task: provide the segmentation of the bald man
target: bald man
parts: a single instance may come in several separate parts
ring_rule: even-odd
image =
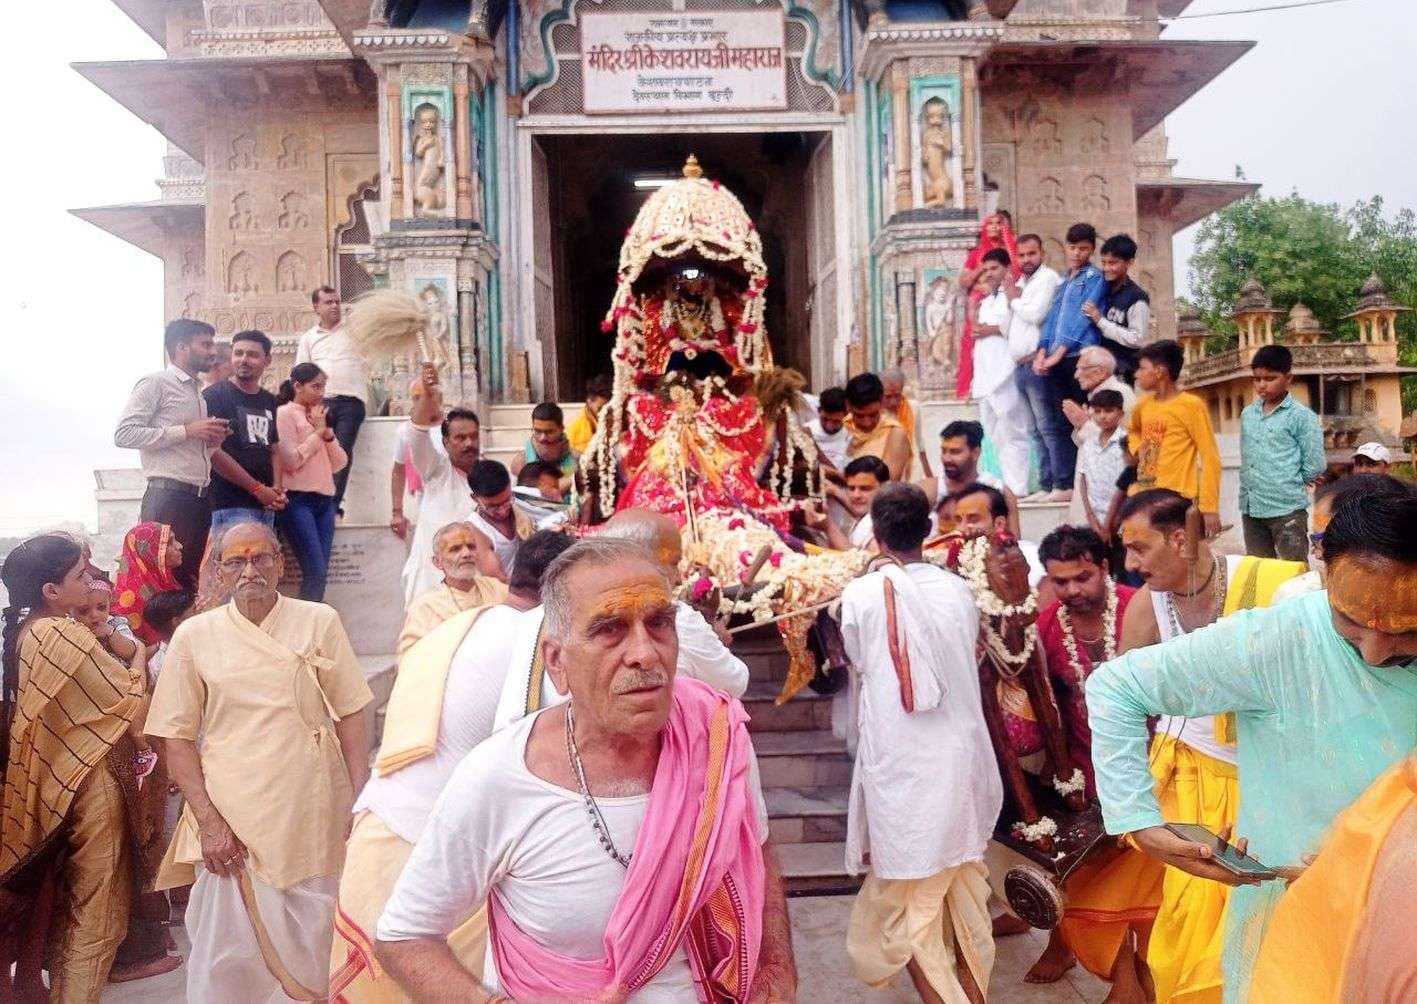
[[[749,686],[748,667],[728,649],[730,637],[720,623],[710,624],[698,610],[676,599],[675,606],[678,653],[677,673],[698,679],[739,699]],[[538,641],[542,631],[542,607],[527,613],[519,638],[512,651],[512,661],[497,709],[496,730],[537,710],[565,701],[568,697],[557,693],[542,665]],[[634,542],[644,547],[665,571],[675,588],[681,583],[682,542],[677,524],[667,516],[641,509],[619,511],[605,524],[599,535]]]

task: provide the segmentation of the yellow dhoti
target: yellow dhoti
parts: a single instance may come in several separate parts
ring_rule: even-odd
[[[854,903],[847,933],[847,950],[859,979],[871,986],[882,986],[914,959],[934,990],[950,1004],[968,1004],[957,974],[956,945],[981,992],[986,995],[995,952],[988,906],[989,890],[987,869],[982,861],[973,861],[919,880],[885,880],[868,873]]]
[[[1160,906],[1145,959],[1154,979],[1158,1004],[1173,1000],[1194,1004],[1222,1001],[1223,986],[1221,962],[1229,887],[1173,868],[1165,868]],[[1218,834],[1235,823],[1238,816],[1239,791],[1236,767],[1200,752],[1168,736],[1158,735],[1153,743],[1152,772],[1157,781],[1156,793],[1163,817],[1170,822],[1198,823]]]
[[[379,817],[366,811],[357,817],[347,847],[346,865],[340,883],[330,967],[330,999],[334,1001],[403,1004],[412,1000],[378,964],[373,952],[375,929],[396,882],[413,850],[413,845],[395,834]],[[447,939],[458,961],[475,976],[481,979],[487,937],[486,910],[482,907]]]
[[[1151,930],[1162,899],[1164,865],[1136,849],[1128,848],[1116,856],[1082,864],[1070,874],[1065,885],[1066,907],[1060,927],[1061,934],[1067,946],[1087,970],[1102,979],[1110,979],[1123,941],[1129,930],[1136,930],[1144,945]]]

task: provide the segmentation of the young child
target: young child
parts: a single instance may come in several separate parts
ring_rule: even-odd
[[[1180,344],[1172,340],[1162,340],[1141,348],[1135,386],[1147,394],[1138,400],[1131,415],[1127,449],[1136,466],[1136,480],[1128,493],[1133,495],[1150,488],[1169,488],[1196,502],[1204,520],[1206,537],[1213,537],[1220,531],[1219,510],[1221,460],[1205,402],[1194,394],[1180,391],[1176,386],[1185,360]]]
[[[560,471],[555,465],[537,460],[526,464],[517,476],[517,486],[527,488],[534,488],[544,500],[558,503],[564,501],[560,486]]]
[[[1326,469],[1322,427],[1314,412],[1294,398],[1289,389],[1292,381],[1292,353],[1282,345],[1264,345],[1252,356],[1252,379],[1257,399],[1241,412],[1241,456],[1239,501],[1246,553],[1253,556],[1303,562],[1308,554],[1308,485]]]
[[[110,653],[129,666],[146,665],[146,650],[129,634],[125,618],[111,617],[109,612],[113,599],[113,586],[105,579],[89,575],[84,578],[89,588],[85,602],[71,610],[72,618],[88,627]],[[156,762],[156,754],[151,750],[143,730],[151,696],[151,680],[148,691],[129,725],[128,733],[137,750],[135,761],[135,774],[140,781],[151,772]],[[116,626],[115,621],[122,622],[122,627]]]
[[[1116,520],[1123,496],[1116,483],[1127,465],[1125,446],[1127,432],[1120,427],[1124,403],[1121,393],[1112,389],[1096,390],[1089,400],[1089,415],[1097,430],[1096,435],[1089,435],[1080,443],[1077,467],[1077,491],[1081,497],[1088,524],[1109,547],[1109,562],[1114,578],[1124,571],[1124,550],[1116,533]]]
[[[149,599],[144,618],[161,639],[147,661],[150,680],[155,684],[170,640],[178,625],[192,614],[194,601],[193,595],[185,590],[170,590],[155,594]]]

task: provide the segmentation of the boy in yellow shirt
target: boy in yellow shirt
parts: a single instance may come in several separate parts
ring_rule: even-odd
[[[1138,399],[1130,419],[1128,450],[1137,467],[1137,476],[1129,495],[1153,488],[1168,488],[1196,502],[1204,518],[1206,537],[1214,537],[1220,529],[1219,508],[1221,461],[1206,405],[1200,397],[1180,390],[1176,387],[1185,358],[1178,342],[1166,339],[1141,348],[1135,377],[1137,389],[1148,394]]]

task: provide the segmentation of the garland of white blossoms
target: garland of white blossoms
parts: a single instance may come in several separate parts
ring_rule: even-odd
[[[1075,767],[1070,777],[1065,781],[1055,776],[1052,783],[1056,791],[1061,795],[1065,797],[1071,794],[1085,791],[1086,785],[1085,777],[1081,769]]]
[[[1012,831],[1015,835],[1030,843],[1035,843],[1046,837],[1052,837],[1058,833],[1057,823],[1050,816],[1043,816],[1036,822],[1031,824],[1020,821],[1013,824]]]
[[[958,558],[958,571],[970,588],[981,614],[981,629],[986,647],[996,659],[1011,666],[1022,667],[1030,660],[1038,641],[1037,623],[1030,623],[1025,630],[1023,648],[1018,654],[1012,652],[994,626],[992,619],[1034,614],[1037,609],[1036,593],[1031,587],[1027,599],[1017,604],[1007,604],[990,589],[986,565],[990,541],[986,535],[971,539],[961,546]]]
[[[1116,630],[1116,622],[1118,606],[1118,599],[1114,583],[1110,577],[1105,577],[1106,605],[1103,621],[1104,663],[1117,659]],[[1077,647],[1074,631],[1066,605],[1060,605],[1058,616],[1065,648],[1069,657],[1070,667],[1079,688],[1085,690],[1086,676],[1083,670]]]

